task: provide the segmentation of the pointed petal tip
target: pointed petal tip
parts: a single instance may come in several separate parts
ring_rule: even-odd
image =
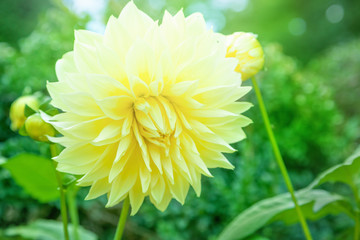
[[[229,162],[228,161],[228,165],[225,167],[226,166],[222,167],[225,169],[234,170],[235,168],[235,166]]]
[[[91,200],[94,199],[90,196],[89,195],[88,193],[84,199],[85,200]]]
[[[105,208],[109,208],[114,206],[116,204],[108,201],[105,206]]]
[[[185,199],[181,199],[175,198],[182,206],[185,204]]]
[[[134,216],[137,212],[138,214],[138,212],[140,208],[139,206],[137,209],[133,208],[133,206],[131,206],[131,209],[130,216]]]

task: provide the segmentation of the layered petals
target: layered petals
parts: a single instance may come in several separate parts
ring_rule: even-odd
[[[64,112],[53,117],[42,114],[44,119],[55,127],[64,136],[57,138],[50,138],[51,141],[62,144],[65,148],[56,159],[60,171],[81,175],[78,184],[82,186],[91,186],[87,199],[92,199],[104,194],[108,195],[108,208],[129,197],[133,215],[138,211],[146,196],[160,210],[165,210],[173,197],[183,205],[190,186],[200,195],[202,176],[212,177],[209,169],[218,167],[232,169],[232,164],[222,155],[235,150],[228,144],[244,139],[245,135],[242,129],[252,121],[242,115],[252,104],[236,101],[246,94],[251,88],[241,86],[241,76],[234,70],[237,63],[233,58],[226,58],[226,38],[208,29],[201,14],[195,14],[185,17],[182,11],[173,16],[166,12],[160,25],[138,9],[132,1],[125,6],[118,19],[112,16],[107,25],[104,36],[83,30],[76,32],[74,51],[66,54],[56,63],[56,71],[59,82],[48,83],[48,88],[53,104]]]

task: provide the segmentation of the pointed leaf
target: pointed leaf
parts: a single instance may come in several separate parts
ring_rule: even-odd
[[[288,224],[294,223],[298,221],[294,204],[289,193],[286,193],[267,199],[261,201],[255,204],[238,215],[225,229],[219,236],[219,240],[223,240],[242,239],[248,236],[264,226],[275,221],[281,220]],[[339,195],[333,194],[323,190],[306,190],[308,189],[296,192],[296,196],[306,218],[315,220],[328,214],[338,214],[346,209],[349,214],[353,217],[350,211],[351,207],[346,199]]]
[[[50,97],[45,97],[41,103],[39,107],[40,110],[45,111],[52,105],[50,105],[51,99]]]
[[[313,188],[322,184],[326,182],[341,182],[350,185],[351,187],[355,187],[356,181],[358,177],[360,170],[360,147],[355,151],[356,152],[352,155],[343,163],[336,165],[325,171],[316,178],[307,188]]]
[[[52,160],[35,155],[26,153],[22,153],[10,159],[4,164],[1,166],[9,170],[16,183],[23,187],[26,192],[34,198],[42,202],[48,202],[57,199],[59,195],[55,172]]]
[[[36,111],[26,104],[24,110],[24,115],[27,117],[31,116],[32,114],[36,113]]]
[[[52,220],[46,220],[40,219],[33,222],[28,225],[22,226],[11,227],[5,230],[5,236],[20,236],[23,238],[37,240],[55,240],[64,239],[63,231],[63,227],[61,222]],[[93,240],[97,239],[96,235],[92,232],[83,228],[80,225],[78,231],[80,239]],[[73,227],[70,223],[68,227],[70,233],[74,232],[73,231]],[[70,240],[74,240],[73,234],[70,234]]]
[[[53,116],[59,113],[59,110],[50,104],[51,100],[51,98],[50,97],[46,97],[42,102],[40,106],[39,105],[39,110],[40,110],[51,116]]]
[[[70,174],[64,174],[62,178],[62,183],[65,188],[66,188],[76,181],[77,179],[74,175]]]

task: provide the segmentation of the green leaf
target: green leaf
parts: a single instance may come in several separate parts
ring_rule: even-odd
[[[10,236],[20,236],[27,239],[46,240],[55,240],[64,239],[62,223],[57,221],[51,220],[44,220],[40,219],[28,224],[30,225],[12,227],[5,230],[5,235]],[[96,240],[97,236],[92,232],[83,228],[83,227],[79,226],[79,239],[90,240]],[[72,233],[73,229],[72,225],[69,223],[69,232]],[[72,236],[74,234],[70,234],[70,240],[74,240]]]
[[[286,193],[267,199],[261,201],[255,204],[238,215],[225,229],[219,236],[219,240],[224,240],[241,239],[246,237],[253,233],[262,227],[275,221],[281,220],[288,224],[292,224],[298,221],[294,204],[289,193]],[[338,214],[345,211],[347,213],[352,217],[351,206],[347,199],[339,195],[330,193],[323,190],[312,190],[306,189],[295,192],[298,202],[302,209],[304,214],[307,219],[315,220],[329,214]]]
[[[259,236],[254,236],[249,239],[250,240],[272,240],[270,239],[265,237]]]
[[[53,116],[59,113],[58,109],[54,108],[50,108],[52,109],[49,109],[45,111],[44,112],[49,115],[52,116]]]
[[[23,136],[27,136],[28,135],[25,128],[25,124],[23,124],[19,130],[19,134]]]
[[[24,110],[24,115],[27,117],[31,116],[32,114],[36,113],[36,111],[26,104]]]
[[[34,198],[42,202],[47,202],[55,200],[59,197],[59,193],[53,164],[52,160],[35,155],[26,153],[22,153],[10,159],[4,164],[2,166],[10,171],[12,176],[18,184],[24,188],[26,192]]]
[[[51,105],[50,102],[51,102],[51,98],[50,97],[46,97],[43,101],[39,107],[39,109],[51,116],[53,116],[59,113],[59,110]]]
[[[77,180],[77,179],[74,175],[70,174],[64,174],[62,178],[62,183],[65,188],[69,186]]]
[[[49,108],[50,102],[51,102],[51,98],[47,96],[46,95],[42,101],[39,107],[40,110],[44,111]]]
[[[358,148],[353,155],[348,158],[345,162],[334,166],[319,175],[307,188],[313,188],[322,184],[326,182],[341,182],[349,185],[353,188],[354,188],[360,171],[360,148]]]

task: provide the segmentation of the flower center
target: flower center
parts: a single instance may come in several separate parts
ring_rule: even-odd
[[[176,112],[173,106],[166,98],[160,96],[158,97],[154,97],[140,98],[135,101],[134,105],[134,109],[136,121],[141,135],[147,140],[161,147],[168,148],[170,147],[171,140],[175,132],[176,126]]]

